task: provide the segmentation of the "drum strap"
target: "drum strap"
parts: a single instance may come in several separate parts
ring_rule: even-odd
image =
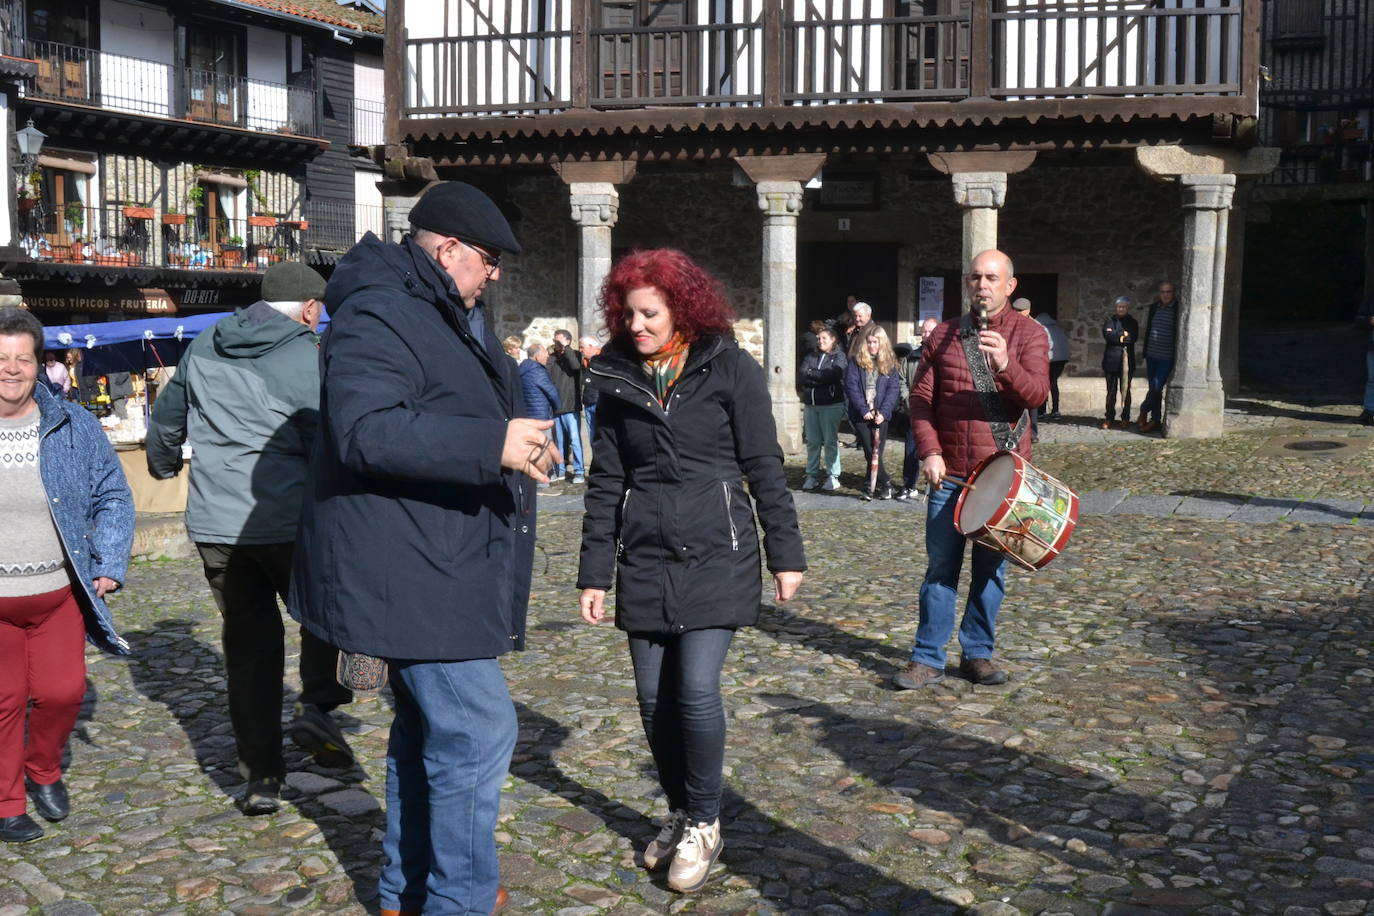
[[[1013,451],[1021,440],[1029,423],[1029,413],[1024,409],[1014,429],[1008,423],[986,358],[979,348],[978,339],[972,316],[966,313],[961,320],[960,338],[973,380],[995,441],[1000,449]]]

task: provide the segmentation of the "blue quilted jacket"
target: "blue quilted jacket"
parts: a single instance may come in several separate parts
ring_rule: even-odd
[[[79,588],[73,588],[85,620],[87,639],[98,648],[116,655],[130,655],[130,646],[116,633],[107,604],[94,593],[93,579],[104,576],[122,584],[127,571],[135,525],[135,513],[132,495],[118,458],[95,417],[81,405],[56,399],[44,386],[35,387],[34,398],[40,408],[40,474],[66,557]]]

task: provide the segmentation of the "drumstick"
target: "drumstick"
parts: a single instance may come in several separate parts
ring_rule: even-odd
[[[953,478],[951,477],[945,476],[941,478],[941,483],[949,483],[970,490],[976,490],[976,485]]]

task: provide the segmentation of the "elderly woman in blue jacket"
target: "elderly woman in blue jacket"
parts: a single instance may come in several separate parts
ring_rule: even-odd
[[[0,308],[0,512],[12,535],[0,541],[0,841],[18,843],[39,839],[44,831],[27,813],[25,776],[38,814],[53,823],[69,815],[69,795],[62,781],[61,756],[85,695],[84,639],[113,654],[128,654],[128,645],[115,633],[104,597],[119,588],[126,570],[134,528],[134,511],[130,490],[114,452],[95,418],[78,404],[62,401],[37,384],[44,335],[42,325],[25,310]]]
[[[852,344],[844,381],[848,418],[864,453],[865,468],[870,467],[875,447],[878,451],[878,472],[875,480],[866,483],[862,498],[869,501],[878,495],[883,499],[892,499],[893,491],[890,479],[883,463],[881,445],[886,442],[891,417],[897,406],[901,381],[893,348],[884,329],[877,324],[871,324],[857,335]]]

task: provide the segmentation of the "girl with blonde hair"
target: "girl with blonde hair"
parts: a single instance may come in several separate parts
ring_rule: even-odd
[[[871,463],[875,446],[878,450],[878,471],[871,487],[866,484],[863,499],[870,500],[877,496],[883,499],[892,499],[893,489],[882,459],[881,444],[886,441],[890,419],[896,407],[901,382],[893,349],[887,334],[881,326],[872,324],[856,337],[844,379],[844,384],[849,421],[864,452],[866,467]]]

